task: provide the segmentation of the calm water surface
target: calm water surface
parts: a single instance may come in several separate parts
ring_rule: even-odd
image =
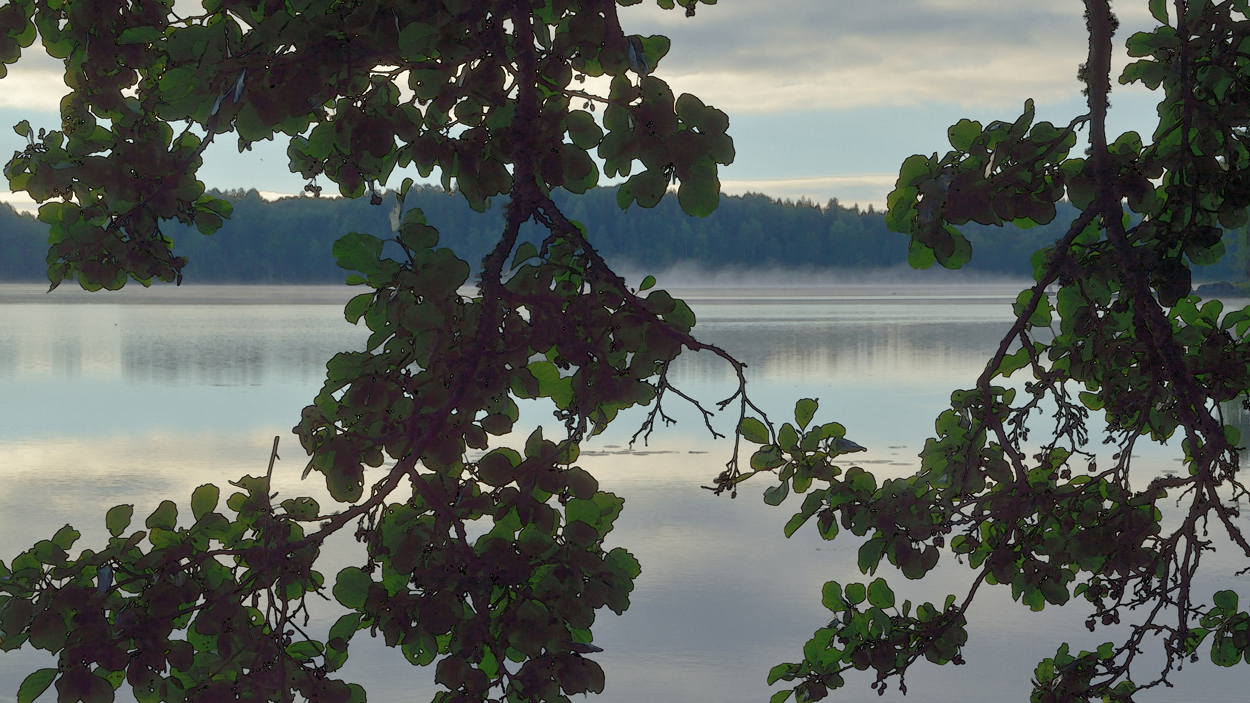
[[[262,472],[273,436],[283,437],[276,488],[287,495],[322,495],[317,485],[298,481],[305,457],[290,429],[322,384],[325,361],[337,351],[360,348],[367,334],[342,320],[341,306],[356,290],[343,288],[184,287],[97,294],[0,285],[0,557],[6,560],[67,522],[84,532],[81,549],[104,540],[103,511],[117,503],[132,503],[141,517],[167,496],[185,504],[195,486]],[[620,618],[604,610],[594,630],[608,684],[599,701],[766,702],[765,676],[772,665],[800,658],[802,643],[829,617],[818,601],[825,580],[867,580],[853,567],[858,543],[843,536],[829,544],[805,529],[786,541],[781,529],[798,502],[771,509],[758,497],[765,485],[748,483],[736,501],[700,489],[722,468],[730,450],[726,441],[712,441],[690,410],[673,405],[681,424],[658,430],[646,445],[627,442],[642,415],[622,415],[614,429],[584,446],[582,464],[627,502],[608,546],[627,546],[644,564],[628,611]],[[883,476],[909,475],[919,467],[918,452],[953,389],[970,386],[1006,328],[1017,289],[988,286],[911,288],[864,287],[837,289],[676,290],[697,312],[699,338],[720,345],[749,364],[750,392],[774,418],[784,420],[798,397],[820,398],[818,421],[840,420],[854,439],[870,449],[856,462]],[[1085,631],[1080,604],[1033,613],[1012,602],[1005,588],[987,588],[978,595],[964,667],[916,666],[905,699],[891,687],[884,699],[959,703],[1026,699],[1033,667],[1067,638],[1075,648],[1092,649],[1116,633]],[[400,654],[359,633],[343,674],[365,686],[376,703],[426,701],[434,693],[432,670],[413,669]],[[1141,697],[1145,701],[1239,699],[1250,684],[1250,666],[1219,669],[1208,664],[1190,666],[1173,678],[1178,688]],[[731,371],[717,360],[696,355],[679,360],[673,373],[681,386],[700,399],[713,402],[733,392]],[[971,582],[971,572],[952,563],[918,584],[886,572],[902,598],[939,603]],[[0,700],[12,700],[22,677],[47,660],[29,649],[0,656]],[[1233,588],[1250,598],[1246,580],[1216,558],[1200,589]],[[1165,449],[1145,448],[1139,464],[1145,478],[1178,465]],[[328,546],[323,571],[330,574],[358,559],[349,540]],[[862,675],[836,695],[851,701],[881,701]],[[556,424],[537,404],[523,414],[519,438],[538,423]],[[728,432],[734,420],[721,416],[717,429]]]

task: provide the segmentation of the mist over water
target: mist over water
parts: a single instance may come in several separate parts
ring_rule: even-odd
[[[626,263],[617,268],[631,285],[652,274],[657,279],[657,287],[673,291],[695,289],[751,291],[762,289],[782,289],[797,292],[840,294],[920,291],[916,289],[937,289],[946,293],[982,294],[1015,288],[1016,292],[1034,284],[1030,278],[977,270],[948,270],[936,266],[926,270],[913,269],[905,264],[884,268],[823,268],[796,261],[787,266],[771,265],[764,266],[707,268],[695,262],[685,262],[659,270],[644,270]]]
[[[0,286],[0,478],[0,558],[7,559],[68,522],[84,532],[77,549],[104,540],[103,513],[115,503],[135,503],[136,520],[170,497],[185,507],[193,488],[205,484],[263,472],[272,438],[282,436],[274,487],[284,496],[312,495],[332,506],[318,482],[298,480],[306,459],[290,429],[321,387],[325,361],[337,351],[362,349],[368,330],[344,322],[341,307],[360,287],[181,286],[88,295],[71,290]],[[585,443],[580,463],[627,502],[607,545],[633,551],[644,566],[625,616],[601,613],[594,630],[608,684],[599,701],[765,702],[770,692],[764,680],[771,665],[800,658],[802,645],[829,617],[818,601],[825,580],[868,581],[854,566],[858,540],[846,534],[828,543],[807,529],[786,540],[781,528],[799,503],[793,498],[775,509],[759,500],[768,477],[748,481],[735,501],[704,490],[732,452],[728,440],[713,440],[694,411],[675,397],[664,405],[680,422],[629,444],[647,409],[625,412],[608,432]],[[819,422],[838,420],[867,451],[851,458],[882,477],[906,476],[920,468],[917,455],[953,389],[971,386],[1006,329],[1021,282],[964,280],[938,285],[888,279],[854,280],[792,272],[766,277],[669,273],[657,273],[658,285],[687,300],[698,317],[696,335],[747,362],[748,390],[775,422],[785,421],[798,397],[820,398]],[[1009,589],[988,587],[979,594],[964,667],[919,665],[908,678],[910,694],[903,699],[891,685],[885,700],[957,703],[1025,697],[1034,665],[1068,639],[1077,650],[1115,638],[1115,631],[1085,632],[1080,604],[1033,613],[1011,601]],[[354,641],[344,677],[365,684],[374,703],[428,700],[434,694],[433,671],[415,669],[363,632]],[[1235,699],[1250,683],[1247,667],[1222,670],[1208,664],[1188,667],[1174,679],[1180,688],[1142,696],[1143,701]],[[732,393],[736,382],[727,364],[705,353],[683,355],[672,368],[674,382],[708,406]],[[972,574],[946,557],[942,568],[921,582],[908,582],[888,567],[882,571],[903,599],[938,602],[967,586]],[[46,662],[30,649],[0,657],[0,700],[10,700],[23,676]],[[1245,588],[1245,579],[1216,554],[1201,589]],[[350,538],[327,545],[323,570],[328,576],[360,559]],[[556,431],[548,405],[526,402],[514,444],[540,423]],[[1142,448],[1145,475],[1177,466],[1168,450]],[[841,700],[881,701],[863,677],[850,677]],[[732,410],[712,420],[719,432],[729,433],[736,418]],[[315,609],[313,627],[327,627],[334,609]]]

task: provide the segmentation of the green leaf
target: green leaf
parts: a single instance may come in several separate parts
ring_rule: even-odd
[[[598,527],[601,521],[601,511],[599,506],[592,500],[573,499],[566,504],[566,518],[568,522],[579,521],[583,522],[594,527]]]
[[[616,547],[609,552],[605,557],[604,562],[616,570],[626,574],[629,578],[634,579],[638,578],[641,573],[641,565],[633,554],[620,547]]]
[[[415,637],[409,637],[407,641],[402,644],[401,650],[407,660],[414,665],[423,666],[430,664],[438,655],[438,645],[434,637],[426,632],[418,630]]]
[[[363,493],[363,469],[360,459],[348,451],[334,453],[333,463],[325,471],[327,488],[334,499],[340,502],[354,502],[360,499]]]
[[[539,396],[549,397],[556,403],[557,407],[566,408],[571,401],[573,393],[571,377],[562,377],[559,369],[551,361],[538,361],[530,364],[527,367],[531,374],[539,381]]]
[[[833,438],[841,438],[845,436],[845,427],[839,423],[831,422],[820,426],[820,435],[822,439]]]
[[[868,573],[875,570],[885,552],[886,546],[886,541],[880,537],[875,537],[865,542],[860,548],[858,552],[858,565],[862,573]]]
[[[330,155],[334,149],[336,137],[336,132],[333,123],[326,122],[316,126],[308,136],[308,154],[317,159],[324,159]],[[194,72],[189,72],[189,76],[194,76]],[[165,81],[162,80],[162,87]]]
[[[1149,0],[1148,5],[1151,15],[1158,21],[1164,24],[1168,24],[1167,0]]]
[[[411,60],[428,56],[430,51],[434,51],[440,37],[439,27],[421,22],[413,22],[403,27],[398,36],[398,45],[402,55]]]
[[[895,600],[894,594],[884,579],[878,578],[871,582],[868,588],[867,595],[870,604],[878,608],[888,608],[893,607]]]
[[[668,52],[671,46],[670,38],[662,35],[653,35],[646,37],[640,37],[641,42],[648,67],[653,74],[658,63]]]
[[[310,497],[298,497],[300,498],[288,499],[281,501],[281,507],[285,510],[287,515],[302,519],[309,519],[314,518],[320,513],[320,507],[317,501]]]
[[[194,220],[197,230],[204,235],[210,235],[216,232],[223,225],[223,221],[221,217],[212,213],[201,211],[194,214]]]
[[[492,486],[501,487],[508,484],[515,478],[514,470],[522,461],[521,457],[514,449],[502,447],[491,451],[478,461],[478,477],[484,482]]]
[[[22,120],[13,127],[14,131],[20,136],[27,138],[31,138],[33,134],[31,126],[28,120]]]
[[[1022,348],[1011,354],[1005,355],[1003,359],[995,373],[1004,377],[1008,377],[1016,371],[1029,365],[1031,361],[1028,348]]]
[[[664,321],[674,325],[685,332],[694,327],[696,321],[694,313],[684,301],[680,300],[673,300],[673,309],[663,314],[662,317]]]
[[[636,201],[641,207],[650,208],[658,204],[667,190],[668,180],[663,171],[657,167],[632,176],[618,188],[617,197],[618,206],[623,210],[627,209],[632,202]]]
[[[781,484],[766,489],[764,493],[764,500],[768,505],[776,506],[783,502],[787,496],[789,491],[789,482],[782,482]]]
[[[133,505],[120,505],[114,507],[107,511],[106,516],[106,528],[113,537],[119,537],[130,524],[133,514]]]
[[[1224,427],[1224,431],[1225,439],[1231,446],[1236,447],[1241,443],[1241,432],[1239,428],[1231,424],[1226,424]]]
[[[1184,652],[1190,654],[1194,653],[1205,638],[1210,634],[1210,630],[1206,628],[1195,628],[1190,630],[1186,639]]]
[[[205,484],[198,487],[193,493],[191,501],[192,509],[195,520],[198,521],[216,509],[218,503],[220,492],[218,486],[211,484]]]
[[[67,524],[58,530],[50,541],[57,546],[64,550],[69,550],[82,534]]]
[[[952,147],[961,152],[966,152],[970,150],[974,141],[982,132],[982,125],[978,122],[965,119],[961,119],[958,123],[948,129],[948,138]]]
[[[1211,658],[1212,662],[1219,666],[1226,667],[1232,667],[1240,661],[1242,653],[1231,638],[1222,638],[1213,641],[1211,651]]]
[[[530,242],[524,242],[518,246],[513,260],[511,264],[511,268],[515,268],[520,264],[538,255],[538,251],[534,244]]]
[[[577,461],[580,454],[580,447],[578,443],[573,442],[565,443],[555,458],[556,464],[570,465]]]
[[[486,675],[488,679],[493,679],[498,676],[499,668],[499,662],[491,650],[488,648],[485,650],[478,668]]]
[[[786,422],[778,432],[778,444],[780,448],[789,451],[796,451],[798,443],[798,434],[793,425]]]
[[[867,451],[865,448],[850,440],[843,437],[836,437],[831,444],[829,455],[836,456],[848,453],[862,452]]]
[[[335,585],[332,590],[333,595],[339,603],[348,608],[358,610],[363,608],[367,600],[369,589],[373,582],[370,576],[360,568],[354,567],[347,567],[340,571],[337,576]]]
[[[832,511],[826,511],[821,513],[818,519],[817,527],[822,539],[831,540],[835,538],[839,531],[839,525]]]
[[[752,454],[749,464],[753,471],[768,471],[783,466],[786,462],[779,448],[774,445],[765,445]]]
[[[770,686],[782,679],[790,680],[794,679],[800,665],[788,663],[784,663],[775,666],[770,670],[767,681]]]
[[[365,313],[372,302],[374,295],[373,293],[365,293],[353,297],[345,307],[344,312],[345,319],[353,324],[357,324],[359,320]]]
[[[1239,599],[1237,592],[1230,590],[1223,590],[1215,593],[1213,598],[1215,605],[1222,609],[1226,615],[1231,616],[1237,612]]]
[[[793,689],[787,689],[774,693],[770,698],[769,703],[783,703],[790,697],[793,692]]]
[[[933,169],[930,158],[919,154],[908,157],[900,167],[900,173],[897,183],[897,187],[902,187],[916,184],[917,179],[931,174]]]
[[[847,607],[842,595],[842,589],[840,585],[837,581],[830,581],[825,583],[822,589],[822,605],[834,613],[844,611]]]
[[[367,275],[378,270],[383,246],[382,240],[368,234],[354,232],[337,239],[332,248],[332,253],[340,267],[350,271],[358,271]]]
[[[169,530],[174,530],[176,527],[177,516],[178,512],[176,504],[171,501],[165,500],[160,503],[158,507],[147,519],[145,524],[148,529],[152,529],[157,528]]]
[[[642,565],[637,562],[637,559],[625,549],[620,547],[617,547],[609,552],[604,559],[605,564],[632,579],[638,578],[642,571]]]
[[[678,190],[678,200],[682,210],[689,215],[699,217],[707,217],[715,211],[719,203],[720,191],[720,182],[715,176],[703,176],[685,179],[680,184]]]
[[[117,44],[129,44],[150,43],[164,38],[164,32],[155,27],[149,26],[132,27],[123,31],[117,40]]]
[[[224,218],[228,218],[233,213],[234,205],[227,200],[205,194],[196,200],[196,204],[197,208],[210,211]]]
[[[866,590],[864,585],[859,583],[850,583],[844,589],[845,597],[846,601],[852,605],[858,605],[864,601],[866,596]]]
[[[930,268],[938,260],[933,249],[915,240],[913,240],[909,246],[907,259],[908,263],[912,268],[922,270]]]
[[[790,520],[786,524],[784,528],[784,533],[787,538],[789,538],[812,516],[803,514],[803,512],[799,512],[792,516]]]
[[[1050,325],[1052,317],[1052,308],[1048,296],[1042,294],[1028,321],[1031,326],[1038,327],[1044,327]],[[1016,315],[1021,317],[1032,301],[1034,294],[1033,289],[1026,289],[1019,294],[1013,308]]]
[[[1097,411],[1102,409],[1104,405],[1103,399],[1096,392],[1080,391],[1078,396],[1083,405],[1088,409]]]
[[[43,668],[27,676],[20,685],[17,695],[17,703],[30,703],[39,697],[52,683],[59,671],[55,668]]]
[[[813,399],[805,398],[798,401],[795,406],[794,414],[796,423],[800,430],[805,429],[813,417],[818,408],[818,399]]]
[[[656,280],[654,276],[648,275],[643,280],[639,287],[639,291],[645,291],[650,289],[656,284]]]
[[[304,640],[292,644],[286,648],[286,653],[294,659],[298,661],[305,661],[321,655],[324,651],[322,644],[316,641]]]
[[[597,184],[599,177],[598,167],[588,153],[572,145],[565,144],[560,148],[561,172],[563,181],[562,186],[565,190],[577,194],[583,193]]]
[[[751,417],[744,417],[741,421],[739,427],[739,431],[743,439],[758,444],[766,444],[769,440],[769,434],[763,423],[756,419]]]
[[[970,242],[964,237],[960,231],[947,223],[943,228],[949,243],[945,248],[934,249],[935,258],[945,269],[958,269],[970,260],[972,251]]]
[[[574,110],[569,112],[566,118],[566,125],[569,136],[574,145],[583,150],[588,150],[596,147],[602,141],[604,133],[590,113],[582,110]]]

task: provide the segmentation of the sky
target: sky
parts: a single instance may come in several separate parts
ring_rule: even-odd
[[[1027,97],[1035,100],[1038,118],[1062,125],[1086,111],[1076,72],[1086,53],[1082,2],[1075,0],[722,0],[715,5],[699,5],[696,17],[659,9],[651,0],[618,10],[626,33],[668,35],[673,47],[654,72],[680,93],[689,91],[728,114],[738,157],[720,172],[724,193],[762,192],[773,197],[882,207],[905,157],[915,153],[946,153],[946,128],[965,117],[984,123],[1017,118]],[[200,177],[208,187],[254,189],[271,193],[299,193],[305,181],[287,171],[286,142],[262,142],[240,155],[232,140],[225,139],[208,150]],[[58,100],[66,93],[59,61],[30,52],[0,82],[0,122],[10,125],[27,118],[36,127],[56,128]],[[1153,94],[1140,86],[1114,86],[1109,133],[1135,129],[1148,139],[1156,118]],[[1117,38],[1117,72],[1127,61],[1122,44],[1131,33],[1153,26],[1144,1],[1121,2],[1114,7],[1122,23]],[[23,140],[7,129],[0,130],[0,153],[22,148]],[[24,208],[34,206],[23,195],[0,192],[0,199]],[[397,170],[390,186],[409,174]]]

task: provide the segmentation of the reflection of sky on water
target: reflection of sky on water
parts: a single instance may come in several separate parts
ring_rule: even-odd
[[[316,298],[322,305],[206,305],[213,301],[246,302],[246,289],[202,290],[184,304],[138,304],[137,296],[106,304],[9,303],[0,286],[0,470],[0,524],[4,559],[69,521],[84,532],[83,547],[104,538],[102,512],[114,503],[132,502],[141,517],[167,496],[185,505],[195,486],[262,472],[274,434],[283,436],[276,486],[283,494],[324,494],[315,484],[298,482],[304,456],[288,430],[319,387],[327,357],[361,343],[364,333],[342,322],[339,291],[285,292],[291,302]],[[581,463],[628,502],[609,545],[628,547],[645,568],[624,617],[601,613],[596,635],[609,684],[601,701],[767,701],[766,672],[773,664],[796,658],[811,631],[829,617],[818,602],[824,580],[866,580],[854,567],[856,540],[823,542],[805,530],[785,541],[780,529],[797,504],[793,498],[777,510],[758,500],[764,485],[748,483],[736,501],[702,490],[729,456],[727,441],[711,442],[695,414],[673,397],[667,406],[682,424],[657,430],[647,445],[626,446],[643,415],[630,411],[607,434],[588,443]],[[839,420],[868,451],[857,462],[884,475],[909,475],[919,465],[916,455],[953,388],[971,385],[1008,320],[1012,292],[978,289],[955,306],[937,305],[941,291],[836,295],[767,290],[751,296],[688,292],[702,340],[720,345],[748,363],[751,393],[776,420],[784,420],[798,397],[820,397],[818,421]],[[1032,613],[1012,603],[1006,589],[988,588],[980,596],[965,668],[919,666],[908,679],[910,694],[903,700],[892,687],[885,700],[963,702],[1025,697],[1033,666],[1068,636],[1076,647],[1092,648],[1114,635],[1084,631],[1080,606]],[[416,671],[362,632],[344,674],[365,684],[377,703],[429,700],[433,671]],[[709,403],[732,393],[733,377],[725,364],[702,353],[679,360],[672,377],[684,388]],[[1223,700],[1250,683],[1242,668],[1219,670],[1191,665],[1175,679],[1187,700]],[[918,584],[887,572],[903,599],[940,602],[970,581],[968,569],[946,567]],[[43,660],[25,652],[0,656],[0,700],[9,700],[21,678]],[[349,540],[326,548],[327,574],[356,559]],[[1203,591],[1242,585],[1223,564],[1214,561]],[[860,676],[838,695],[850,701],[880,700]],[[521,432],[550,417],[535,403],[522,417]],[[733,419],[721,417],[717,429],[729,431]],[[1169,691],[1142,700],[1169,701]],[[32,495],[47,503],[31,511]]]

